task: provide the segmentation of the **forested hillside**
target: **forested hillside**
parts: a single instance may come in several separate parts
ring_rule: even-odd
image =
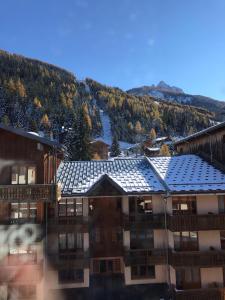
[[[80,131],[78,127],[84,125],[85,129],[82,134],[86,131],[89,138],[102,135],[102,127],[100,115],[100,109],[104,110],[110,117],[112,132],[119,139],[124,141],[135,142],[141,139],[150,132],[151,128],[155,128],[158,135],[166,134],[177,135],[186,135],[202,129],[210,125],[214,115],[206,110],[180,104],[157,100],[153,97],[149,96],[137,96],[131,95],[117,88],[107,87],[91,79],[81,82],[71,73],[65,70],[49,64],[36,60],[30,59],[3,51],[0,51],[0,122],[23,128],[29,131],[44,131],[48,136],[52,134],[57,140],[62,131],[62,126],[66,131],[70,128],[70,133],[65,140],[69,144],[71,140],[75,141]]]

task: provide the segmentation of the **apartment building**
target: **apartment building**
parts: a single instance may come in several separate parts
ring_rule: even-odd
[[[60,299],[70,299],[67,294],[79,291],[79,299],[99,299],[98,293],[103,282],[110,280],[111,284],[105,290],[110,292],[110,286],[119,287],[119,293],[137,292],[137,297],[145,299],[224,299],[225,265],[225,174],[197,155],[183,155],[171,157],[157,157],[137,159],[116,159],[108,161],[70,162],[62,161],[62,151],[58,144],[30,133],[0,125],[0,291],[2,299],[20,299],[31,300],[54,299],[55,292]]]
[[[46,276],[52,280],[48,283],[49,290],[64,290],[80,288],[89,289],[102,278],[119,279],[124,289],[134,286],[148,286],[148,299],[151,299],[151,292],[158,286],[158,293],[154,299],[164,298],[183,299],[223,299],[225,256],[225,197],[225,175],[213,166],[196,155],[183,155],[172,157],[161,157],[138,159],[116,159],[112,161],[62,162],[58,169],[57,178],[61,185],[62,197],[55,209],[55,216],[49,219],[48,245],[50,270]],[[166,293],[165,285],[170,292]]]
[[[55,204],[61,193],[57,194],[56,171],[62,157],[62,153],[57,143],[48,140],[39,136],[6,126],[0,124],[0,235],[0,299],[5,300],[36,299],[40,300],[44,298],[45,289],[44,278],[45,247],[46,231],[45,227],[48,205]]]

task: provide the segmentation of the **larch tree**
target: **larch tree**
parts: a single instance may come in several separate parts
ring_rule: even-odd
[[[165,144],[163,144],[160,149],[160,155],[165,156],[171,156],[169,149],[169,147]]]

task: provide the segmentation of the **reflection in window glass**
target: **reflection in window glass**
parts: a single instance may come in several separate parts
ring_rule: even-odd
[[[29,166],[28,168],[27,177],[28,175],[27,182],[29,184],[35,184],[36,180],[36,168],[31,166]]]

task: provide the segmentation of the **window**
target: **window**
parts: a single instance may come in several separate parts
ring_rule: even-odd
[[[36,167],[34,166],[26,166],[22,165],[24,166],[14,166],[12,167],[11,178],[11,184],[35,184],[36,180]]]
[[[177,269],[176,272],[176,287],[179,289],[198,288],[202,287],[201,286],[200,273],[200,269],[198,268],[192,268],[186,267],[188,268],[181,269]]]
[[[72,199],[66,198],[68,199],[62,199],[58,204],[58,211],[59,217],[66,216],[70,217],[77,216],[82,216],[83,214],[83,200],[81,199]]]
[[[77,282],[83,282],[84,280],[84,274],[82,269],[75,270],[69,269],[65,270],[59,270],[58,273],[58,279],[59,283]]]
[[[93,273],[111,274],[112,273],[121,273],[121,264],[120,259],[106,259],[108,260],[102,259],[98,259],[100,260],[95,259],[94,261],[93,259]]]
[[[172,200],[173,214],[196,214],[197,209],[196,208],[196,197],[192,196],[184,196],[182,197],[173,197]]]
[[[225,250],[225,231],[220,231],[220,235],[221,245],[221,249]]]
[[[219,209],[219,213],[225,213],[225,196],[224,195],[220,195],[219,197],[218,195],[218,203]]]
[[[197,251],[198,249],[198,233],[196,232],[174,232],[173,237],[174,235],[174,249],[177,251]]]
[[[152,197],[150,196],[144,196],[140,197],[130,197],[129,200],[129,206],[130,214],[152,214]]]
[[[34,202],[19,202],[17,203],[13,203],[9,204],[11,205],[10,213],[11,211],[11,219],[35,219],[37,216],[37,204]]]
[[[151,230],[147,228],[143,228],[137,229],[138,228],[133,229],[133,227],[130,232],[130,245],[131,249],[149,249],[154,248],[154,239],[153,230]]]
[[[151,278],[155,278],[155,266],[149,265],[133,265],[135,266],[131,266],[131,279]]]
[[[59,250],[60,252],[75,251],[79,249],[83,249],[83,234],[79,232],[75,233],[60,233],[58,237],[59,243]]]

